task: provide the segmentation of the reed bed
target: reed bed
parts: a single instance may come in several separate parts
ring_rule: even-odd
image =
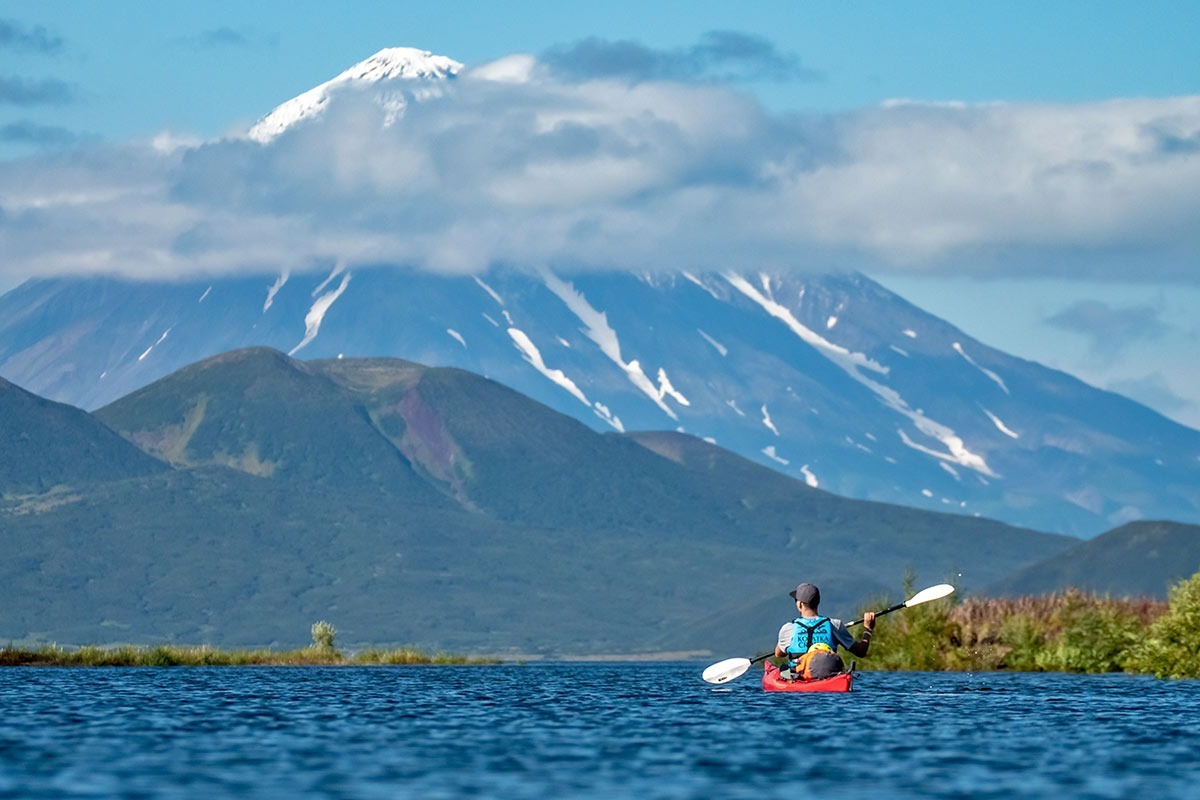
[[[411,648],[373,649],[349,655],[320,648],[307,648],[283,651],[265,649],[251,650],[226,650],[203,646],[162,645],[147,647],[125,645],[108,647],[86,646],[74,648],[50,645],[34,648],[0,647],[0,666],[124,667],[215,666],[308,666],[493,664],[500,662],[494,660],[471,658],[446,653],[428,654]]]
[[[967,598],[957,604],[953,597],[910,608],[879,621],[868,658],[860,664],[864,669],[987,671],[998,670],[1089,673],[1120,672],[1152,673],[1161,677],[1200,677],[1200,573],[1172,588],[1167,603],[1153,598],[1115,599],[1072,590],[1048,595],[1011,598]]]
[[[0,666],[129,667],[210,666],[326,666],[426,664],[496,664],[497,660],[473,658],[446,653],[428,654],[411,647],[388,649],[373,648],[349,655],[342,654],[335,647],[336,627],[322,619],[311,626],[312,644],[305,648],[282,651],[267,649],[246,649],[224,650],[207,645],[185,646],[164,644],[153,646],[119,645],[106,647],[91,645],[74,648],[50,645],[33,648],[19,648],[11,646],[0,648]]]

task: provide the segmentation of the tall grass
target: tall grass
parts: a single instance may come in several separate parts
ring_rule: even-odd
[[[308,665],[455,664],[496,664],[496,660],[472,658],[443,653],[430,655],[413,648],[401,648],[389,650],[371,649],[347,657],[335,649],[336,626],[322,619],[311,626],[312,645],[301,649],[281,651],[267,649],[245,650],[221,650],[207,645],[195,646],[160,645],[147,647],[128,645],[104,647],[92,645],[74,648],[49,645],[31,649],[8,647],[0,649],[0,666],[140,667],[197,666]]]
[[[55,645],[33,648],[0,647],[0,666],[135,667],[202,666],[284,666],[314,665],[335,666],[403,664],[496,664],[497,660],[481,659],[441,653],[430,655],[409,647],[390,650],[371,649],[347,656],[323,647],[311,647],[288,651],[260,650],[226,650],[203,646],[186,646],[164,645],[145,647],[127,645],[107,647],[93,646],[67,648]]]
[[[1152,664],[1164,662],[1165,650],[1184,650],[1194,655],[1200,647],[1200,580],[1196,583],[1197,624],[1185,633],[1174,630],[1155,639],[1153,633],[1168,616],[1168,604],[1152,599],[1115,599],[1091,595],[1075,590],[1041,596],[1013,598],[968,598],[956,604],[953,597],[906,609],[879,620],[864,668],[897,670],[1038,671],[1095,673],[1121,671],[1159,672]],[[1182,662],[1179,670],[1167,673],[1200,675],[1200,666]],[[1157,650],[1148,649],[1147,641],[1161,641],[1170,643]]]

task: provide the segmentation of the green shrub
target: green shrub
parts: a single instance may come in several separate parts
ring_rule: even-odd
[[[336,628],[329,622],[323,620],[313,623],[311,628],[312,642],[315,649],[322,651],[333,651]]]
[[[1155,664],[1173,663],[1158,655],[1145,655],[1143,662],[1130,663],[1130,651],[1167,609],[1167,604],[1149,599],[1112,599],[1072,590],[1055,594],[1014,598],[964,598],[960,604],[949,598],[902,610],[879,621],[868,658],[861,664],[865,669],[920,670],[1002,670],[1100,673],[1135,668],[1162,671]],[[1193,634],[1191,649],[1168,644],[1166,649],[1196,656],[1198,637]],[[912,594],[911,578],[905,579],[905,596]],[[1186,673],[1188,667],[1182,666],[1166,674]],[[1190,629],[1200,632],[1200,620]],[[883,601],[872,608],[889,605]]]
[[[1041,670],[1036,659],[1046,646],[1045,625],[1040,625],[1031,617],[1024,614],[1015,614],[1005,618],[1000,626],[997,638],[999,649],[1003,653],[997,665],[1010,670],[1028,672]]]
[[[959,638],[958,626],[950,620],[953,599],[945,598],[895,612],[895,617],[882,617],[877,622],[865,665],[872,669],[899,670],[943,670],[948,668],[948,650]],[[905,597],[913,596],[913,575],[905,575],[903,586]]]
[[[1156,620],[1145,633],[1131,648],[1125,660],[1125,667],[1131,671],[1151,673],[1160,678],[1200,678],[1200,572],[1188,579],[1180,582],[1169,590],[1169,610]]]
[[[1121,671],[1126,660],[1126,654],[1141,630],[1141,623],[1133,616],[1112,605],[1105,606],[1080,600],[1068,604],[1065,610],[1067,617],[1063,620],[1061,633],[1051,645],[1043,648],[1035,656],[1035,662],[1042,670],[1051,671],[1097,673]]]

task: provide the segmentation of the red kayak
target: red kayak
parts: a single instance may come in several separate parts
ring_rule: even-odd
[[[782,692],[851,692],[854,674],[852,670],[828,678],[815,680],[786,680],[780,677],[780,669],[768,661],[764,661],[765,666],[762,681],[762,686],[765,691]]]

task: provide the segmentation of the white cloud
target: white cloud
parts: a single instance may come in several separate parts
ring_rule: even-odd
[[[276,272],[340,260],[348,265],[394,262],[463,273],[499,262],[525,266],[654,269],[858,268],[1011,274],[1043,271],[1051,258],[1059,272],[1147,280],[1193,280],[1200,233],[1200,96],[1062,105],[897,103],[820,118],[769,113],[746,94],[712,83],[572,78],[522,58],[463,72],[441,95],[412,103],[392,126],[367,92],[344,92],[331,98],[322,117],[296,126],[267,144],[232,138],[198,145],[175,138],[100,147],[0,164],[0,282],[34,274],[105,271],[145,276],[228,271]]]

